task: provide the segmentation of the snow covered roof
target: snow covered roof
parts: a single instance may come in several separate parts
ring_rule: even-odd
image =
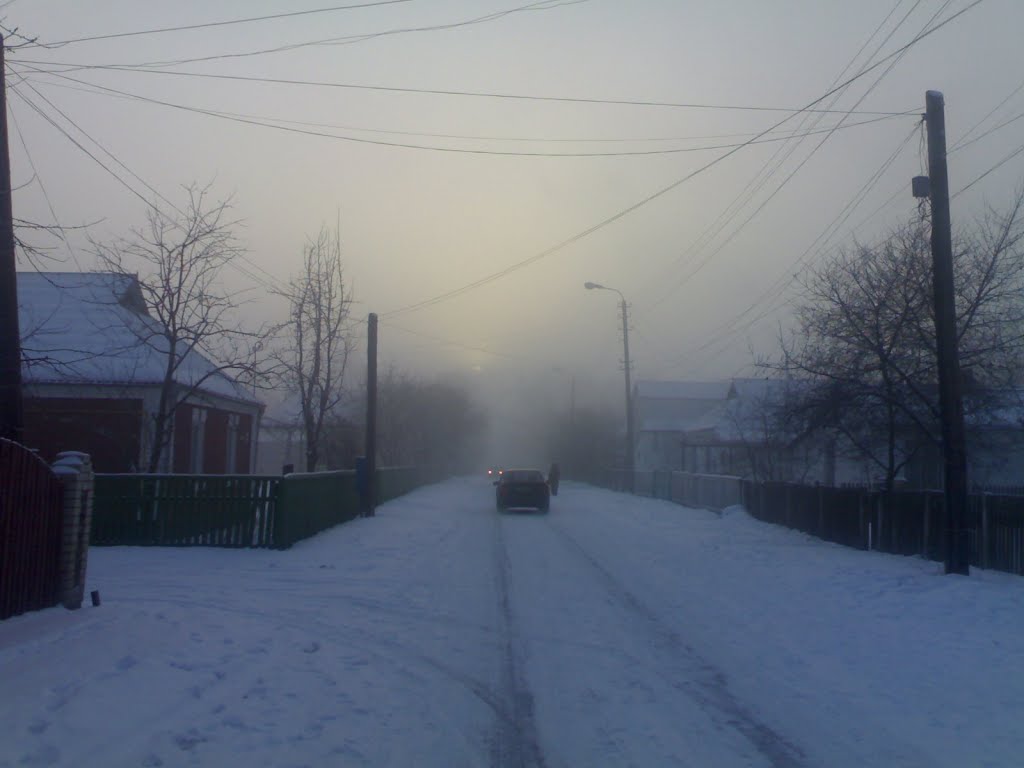
[[[729,391],[729,382],[694,382],[638,381],[634,389],[634,405],[638,430],[648,432],[680,432],[690,429],[692,424],[725,400]]]
[[[768,411],[781,404],[791,389],[805,385],[794,380],[762,378],[736,378],[731,381],[728,399],[706,412],[701,419],[695,421],[687,430],[691,432],[711,430],[720,441],[760,440],[766,439],[772,430],[765,420],[772,421]]]
[[[166,365],[166,343],[159,334],[160,326],[148,313],[137,281],[134,277],[105,272],[87,273],[50,273],[18,272],[17,279],[20,330],[23,349],[22,375],[25,383],[70,383],[155,385],[162,382]],[[252,403],[258,402],[248,390],[223,373],[215,371],[215,365],[196,351],[187,353],[175,376],[177,383],[188,386],[201,381],[200,391]]]

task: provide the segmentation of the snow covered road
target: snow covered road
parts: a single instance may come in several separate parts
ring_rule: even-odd
[[[847,550],[751,520],[739,511],[723,516],[566,483],[549,514],[495,514],[490,483],[473,477],[428,487],[381,507],[374,519],[354,521],[283,552],[194,549],[100,548],[90,552],[89,589],[101,589],[104,605],[72,613],[56,609],[0,622],[0,766],[679,766],[1018,766],[1024,754],[1024,578],[975,571],[969,579],[942,576],[936,563]]]

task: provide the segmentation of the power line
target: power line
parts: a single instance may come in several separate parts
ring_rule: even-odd
[[[32,84],[28,83],[28,87],[71,125],[147,189],[156,197],[164,202],[182,217],[186,215],[178,206],[142,178],[87,132],[74,120],[37,90]],[[271,291],[278,291],[282,290],[276,277],[251,260],[244,254],[238,254],[238,258],[264,274],[270,279],[269,283],[236,264],[232,263],[233,267],[258,284]],[[166,219],[166,215],[155,205],[143,197],[144,202],[151,208]]]
[[[809,255],[821,241],[822,246],[835,236],[840,226],[845,222],[903,150],[918,129],[916,126],[901,143],[897,149],[872,176],[818,237],[808,247],[794,263],[794,267],[804,263]],[[782,294],[795,281],[795,275],[788,278],[784,275],[776,281],[742,312],[713,331],[713,337],[696,349],[698,353],[728,338],[735,333],[737,322],[754,310],[767,299],[770,300]],[[752,325],[780,307],[773,305],[744,325],[743,330],[749,329]],[[951,4],[952,0],[947,0],[926,23],[923,31],[927,30],[939,15]],[[858,102],[862,101],[898,62],[898,57],[864,94]],[[684,280],[692,276],[699,270],[693,270]],[[677,367],[683,358],[679,359],[672,367]],[[707,262],[712,253],[700,266]],[[916,2],[911,12],[918,6]],[[715,252],[720,251],[725,242]],[[758,210],[766,204],[766,200]]]
[[[968,137],[1024,88],[1024,81],[1023,81],[969,129],[960,138],[949,150],[949,154],[982,138],[998,128],[991,130],[971,141],[968,141]]]
[[[959,142],[946,153],[951,154],[964,149],[972,145],[1003,128],[1016,122],[1024,117],[1024,111],[993,127],[971,140],[964,142]]]
[[[675,266],[681,264],[687,256],[694,256],[710,244],[770,180],[782,167],[802,143],[802,139],[788,147],[780,147],[732,202],[684,253],[674,261]],[[647,310],[654,310],[695,275],[731,242],[824,144],[824,139],[771,194],[716,248],[701,260],[697,267],[682,277]],[[902,4],[903,0],[898,1],[833,81],[833,85],[844,77],[872,41],[881,31]],[[876,56],[920,4],[918,0],[877,46],[862,66],[861,71]],[[854,108],[861,103],[876,85],[878,80],[860,98]],[[830,106],[840,98],[841,93],[837,93],[830,102]],[[849,117],[849,110],[840,121],[839,126]],[[801,124],[805,123],[809,116],[805,116]],[[814,124],[821,121],[819,115]]]
[[[22,93],[19,88],[12,87],[11,91],[41,117],[50,124],[119,183],[161,217],[174,223],[158,206],[144,196],[91,152],[60,125],[40,107]],[[71,118],[29,84],[29,88],[85,137],[158,198],[162,200],[180,215],[185,215],[177,206],[139,176],[95,139]],[[268,290],[279,290],[278,286],[273,285],[255,275],[232,260],[230,265],[247,277]],[[239,259],[270,276],[271,280],[277,280],[243,254],[239,254]]]
[[[350,5],[336,6],[252,17],[169,27],[165,27],[68,39],[49,43],[36,43],[36,47],[57,48],[78,43],[174,32],[185,31],[265,21],[358,9],[407,3],[414,0],[378,0],[378,1]]]
[[[655,155],[678,154],[740,147],[752,144],[788,141],[793,137],[759,138],[765,134],[758,134],[753,141],[708,146],[643,150],[600,152],[554,152],[499,150],[438,146],[379,140],[286,126],[255,119],[240,117],[227,113],[179,104],[85,82],[65,75],[55,75],[61,78],[82,84],[119,96],[238,123],[257,126],[283,132],[386,147],[449,153],[519,157],[580,158],[611,157],[635,157]],[[889,115],[867,119],[847,127],[855,127],[893,118]]]
[[[68,251],[70,257],[80,271],[83,271],[74,251],[71,247],[64,228],[61,224],[52,202],[32,157],[16,115],[12,110],[11,117],[21,145],[48,207],[56,227],[61,233],[61,239]]]
[[[916,127],[905,137],[897,148],[870,177],[818,236],[789,267],[786,273],[779,278],[740,313],[711,331],[711,337],[689,354],[699,353],[718,344],[739,332],[747,330],[786,303],[772,305],[748,321],[737,329],[737,324],[766,301],[771,301],[783,294],[796,279],[795,271],[805,264],[808,257],[816,248],[824,247],[835,235],[841,226],[845,223],[907,146],[919,128]],[[668,369],[677,367],[687,356],[681,356]],[[897,194],[903,193],[906,189],[906,184]],[[894,195],[887,201],[886,205],[894,199]],[[879,211],[876,210],[868,219]]]
[[[985,171],[952,195],[951,199],[955,198],[968,190],[999,168],[1011,160],[1024,152],[1024,145],[1021,145],[1001,160],[996,164]]]
[[[672,142],[711,141],[758,136],[758,132],[754,131],[684,136],[590,137],[560,137],[485,135],[416,131],[387,128],[374,128],[333,123],[327,123],[192,107],[185,105],[173,105],[181,109],[200,110],[204,113],[220,117],[246,119],[271,124],[294,125],[303,127],[345,130],[366,133],[475,141],[486,141],[516,143],[562,143],[585,144],[663,143]],[[101,95],[131,101],[139,100],[162,104],[150,97],[109,88],[32,66],[24,66],[25,70],[33,73],[61,78],[80,86],[36,79],[35,83],[96,95]],[[918,113],[919,109],[868,119],[847,125],[853,127]],[[779,133],[779,140],[808,134],[794,129],[782,131],[771,130],[768,135]],[[32,80],[12,68],[12,73],[28,80]],[[695,149],[716,149],[722,146],[695,147]],[[819,131],[824,132],[838,126],[827,126]]]
[[[720,243],[716,249],[710,253],[692,270],[681,279],[676,285],[676,289],[690,280],[734,239],[737,234],[761,211],[822,147],[834,133],[837,128],[833,128],[767,197],[742,223],[730,236]],[[901,60],[902,55],[893,60],[889,65],[865,91],[856,102],[854,107],[858,106],[881,82]],[[945,4],[932,17],[925,26],[926,29],[948,6],[952,0],[946,0]],[[901,151],[904,145],[916,131],[915,128],[894,155]],[[918,6],[915,4],[911,11]]]
[[[40,73],[59,74],[64,71],[97,70],[150,74],[255,83],[372,91],[442,96],[582,104],[738,111],[783,112],[816,112],[845,114],[846,110],[798,109],[783,107],[677,102],[633,99],[611,99],[523,94],[445,89],[432,89],[293,79],[207,73],[200,73],[161,69],[149,69],[112,65],[95,65],[60,63],[18,59],[17,64],[30,64],[39,67],[71,67],[67,70],[40,69]],[[869,116],[903,116],[908,110],[897,111],[863,111],[854,114]],[[975,5],[985,0],[975,0]]]
[[[384,313],[384,317],[407,313],[436,304],[495,281],[553,254],[628,215],[634,211],[659,198],[736,153],[771,130],[775,129],[802,112],[812,107],[892,59],[900,55],[921,40],[933,34],[978,5],[985,0],[975,0],[970,5],[936,25],[922,32],[903,46],[822,95],[808,104],[804,109],[779,121],[753,139],[740,146],[728,151],[706,164],[615,214],[543,251],[480,279],[422,301]]]
[[[514,13],[547,10],[558,7],[588,2],[590,0],[541,0],[530,4],[488,14],[461,21],[427,26],[401,28],[322,39],[259,49],[251,51],[212,55],[167,61],[147,62],[131,66],[155,68],[228,59],[243,58],[295,50],[314,46],[355,44],[387,36],[412,33],[450,30],[497,20]]]

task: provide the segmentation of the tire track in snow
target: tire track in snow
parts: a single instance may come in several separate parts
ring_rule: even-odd
[[[508,716],[499,718],[493,740],[491,763],[496,768],[546,768],[546,762],[539,742],[534,713],[534,701],[523,673],[522,650],[517,640],[509,586],[511,565],[503,534],[503,521],[499,514],[495,519],[495,576],[502,634],[504,638],[501,677],[501,695],[507,703],[505,710]]]
[[[681,681],[673,681],[673,686],[689,695],[711,716],[737,731],[776,768],[803,768],[805,756],[803,751],[759,719],[729,691],[725,674],[703,658],[651,609],[623,585],[567,531],[549,520],[549,528],[560,537],[567,549],[588,565],[598,576],[612,597],[638,618],[657,639],[662,647],[675,659],[690,663],[700,674],[698,678],[688,675]]]

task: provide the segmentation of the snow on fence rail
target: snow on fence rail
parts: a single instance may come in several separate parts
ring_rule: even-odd
[[[357,517],[361,511],[354,470],[283,475],[218,475],[96,474],[91,545],[106,545],[250,547],[284,549],[323,530]],[[427,475],[414,468],[386,468],[376,471],[377,497],[380,503],[404,494],[423,483]]]

